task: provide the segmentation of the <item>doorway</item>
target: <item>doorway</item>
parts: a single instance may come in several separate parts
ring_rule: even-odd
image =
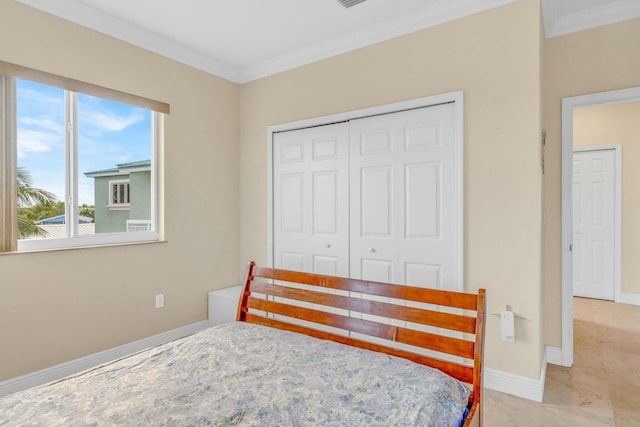
[[[562,357],[561,364],[568,367],[573,365],[573,227],[573,160],[574,138],[574,114],[576,109],[586,107],[610,104],[618,104],[640,100],[640,87],[578,96],[563,99],[562,108]],[[614,301],[619,302],[622,294],[618,286],[614,291]],[[614,248],[621,255],[621,239],[618,239]],[[621,263],[621,256],[619,255],[616,262]],[[622,230],[616,230],[617,235],[620,236]]]

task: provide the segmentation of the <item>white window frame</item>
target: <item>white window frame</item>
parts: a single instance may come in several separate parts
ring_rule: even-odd
[[[77,125],[77,92],[65,90],[66,151],[65,156],[65,172],[66,176],[65,193],[65,214],[67,219],[66,238],[32,239],[24,239],[16,241],[18,251],[48,250],[90,246],[158,241],[159,235],[157,228],[157,195],[157,160],[158,140],[163,122],[161,113],[151,110],[151,182],[151,226],[149,231],[132,233],[122,232],[107,233],[90,235],[80,235],[78,229],[78,186]],[[17,121],[13,119],[13,123],[7,123],[7,126],[17,127]],[[12,101],[14,110],[17,97],[13,97]],[[123,208],[125,205],[116,205],[116,208]],[[18,162],[14,157],[13,162]]]
[[[125,190],[124,200],[130,199],[130,179],[121,179],[119,180],[110,180],[108,185],[109,191],[109,197],[110,203],[106,206],[111,210],[127,210],[131,207],[129,202],[120,202],[116,201],[114,204],[113,195],[113,186],[119,186],[126,183]]]

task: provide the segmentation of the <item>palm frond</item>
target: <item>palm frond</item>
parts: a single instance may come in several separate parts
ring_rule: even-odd
[[[33,182],[30,173],[23,167],[17,167],[17,203],[18,207],[29,207],[41,202],[43,204],[55,202],[57,200],[54,194],[46,190],[33,187]]]
[[[45,190],[33,187],[33,183],[31,175],[28,170],[23,167],[17,167],[17,208],[27,208],[39,204],[48,204],[56,202],[56,198],[54,194]],[[19,212],[18,217],[18,237],[21,239],[31,236],[43,236],[47,233],[36,225],[34,221]]]

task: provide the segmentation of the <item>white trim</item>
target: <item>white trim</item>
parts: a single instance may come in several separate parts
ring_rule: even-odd
[[[464,196],[463,186],[464,178],[463,174],[464,132],[464,91],[455,91],[446,93],[389,104],[297,121],[269,126],[267,132],[267,265],[273,267],[273,261],[273,148],[274,133],[293,130],[351,120],[371,116],[396,112],[410,109],[427,107],[452,102],[454,103],[454,150],[456,158],[455,172],[459,186],[456,190],[458,195],[455,208],[457,213],[455,234],[454,238],[458,243],[459,251],[454,262],[455,268],[455,283],[462,291],[464,284]]]
[[[79,183],[78,170],[78,117],[77,112],[78,106],[77,93],[66,89],[64,92],[65,99],[66,139],[65,162],[65,205],[66,237],[71,238],[75,237],[79,234],[77,217],[78,213],[78,187]]]
[[[45,250],[62,249],[88,247],[104,245],[159,241],[159,237],[157,232],[146,232],[130,233],[122,232],[98,234],[87,236],[77,236],[73,238],[64,238],[58,239],[54,238],[44,239],[24,239],[18,241],[18,252]]]
[[[121,211],[130,210],[130,204],[126,203],[127,204],[106,205],[106,209],[107,208],[111,211]]]
[[[483,374],[484,387],[493,390],[513,395],[538,402],[543,401],[547,365],[546,353],[544,353],[540,376],[537,380],[521,376],[490,368],[485,368]]]
[[[572,255],[569,248],[572,243],[573,230],[572,221],[573,141],[573,110],[577,108],[598,105],[602,105],[640,100],[640,87],[563,98],[562,103],[562,245],[561,249],[562,267],[562,366],[573,366],[573,322]]]
[[[98,177],[118,176],[127,176],[130,174],[127,172],[116,172],[108,173],[104,172],[106,173],[85,173],[85,176],[93,178]]]
[[[108,183],[108,198],[110,202],[107,205],[107,207],[112,208],[129,208],[130,203],[124,202],[119,202],[113,203],[113,187],[122,184],[127,184],[124,190],[124,196],[117,190],[117,195],[119,200],[125,200],[129,198],[130,186],[130,180],[128,177],[127,179],[109,180]]]
[[[163,175],[159,172],[160,162],[159,160],[160,146],[164,146],[164,120],[165,114],[151,110],[151,136],[153,143],[151,149],[151,180],[150,184],[151,200],[151,210],[150,214],[151,224],[151,231],[155,233],[158,239],[162,238],[161,232],[161,228],[159,224],[160,217],[159,206],[164,202],[160,200],[160,180]]]
[[[146,166],[144,167],[138,167],[126,168],[128,167],[123,168],[124,172],[128,174],[138,172],[150,171],[151,169],[151,167]],[[151,111],[153,110],[148,110]]]
[[[40,0],[16,0],[21,3],[110,36],[204,71],[240,84],[240,74],[237,68],[166,37],[144,29],[94,8],[81,1],[73,0],[58,1]]]
[[[241,78],[240,83],[245,83],[348,52],[448,22],[515,2],[517,0],[451,0],[444,2],[435,2],[424,8],[398,18],[392,21],[366,27],[348,34],[344,34],[323,42],[251,65],[239,70]]]
[[[441,94],[387,104],[339,113],[322,116],[314,118],[279,124],[268,126],[267,133],[269,137],[270,149],[272,144],[271,137],[272,133],[293,130],[356,119],[376,115],[391,113],[409,109],[426,107],[451,102],[456,102],[456,115],[463,113],[462,102],[463,104],[463,91],[460,90]],[[463,123],[462,115],[456,122],[457,125]],[[456,137],[461,137],[461,135],[456,135]]]
[[[624,0],[608,1],[576,12],[562,13],[559,7],[560,2],[557,0],[542,0],[542,7],[544,19],[545,36],[549,38],[610,24],[640,17],[640,3],[636,0]]]
[[[146,167],[129,168],[125,168],[121,170],[111,172],[91,173],[85,173],[85,176],[90,177],[94,177],[117,176],[127,176],[131,174],[129,173],[140,172],[151,171],[151,167],[146,166]],[[152,112],[152,110],[148,110]]]
[[[632,293],[623,293],[621,292],[618,299],[615,301],[618,303],[628,304],[640,306],[640,294]]]
[[[81,1],[73,0],[58,1],[40,0],[16,0],[19,2],[91,29],[108,35],[231,81],[237,83],[245,83],[303,65],[397,37],[512,3],[517,0],[454,0],[434,2],[427,7],[389,22],[370,26],[350,34],[344,34],[331,40],[279,56],[242,68],[222,61],[161,35],[144,29],[94,8]]]
[[[50,367],[28,374],[0,382],[0,397],[15,393],[22,390],[47,383],[97,366],[173,340],[187,336],[209,327],[209,321],[205,320],[126,344]]]
[[[562,349],[559,347],[549,346],[545,346],[545,351],[547,362],[547,363],[557,365],[562,365]]]

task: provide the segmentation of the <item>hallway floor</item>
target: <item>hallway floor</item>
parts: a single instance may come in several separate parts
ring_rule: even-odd
[[[491,390],[484,390],[484,425],[488,427],[527,426],[578,426],[582,427],[601,426],[640,426],[640,306],[629,305],[583,298],[574,298],[574,368],[567,368],[548,364],[545,385],[544,401],[539,403]]]

